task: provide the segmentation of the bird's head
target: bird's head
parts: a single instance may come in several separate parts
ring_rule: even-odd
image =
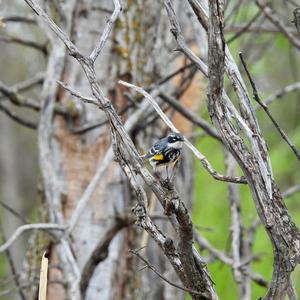
[[[170,133],[167,137],[167,138],[169,145],[173,147],[174,148],[181,148],[184,141],[184,137],[179,133],[171,132],[173,133]]]

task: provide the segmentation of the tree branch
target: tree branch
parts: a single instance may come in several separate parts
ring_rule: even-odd
[[[32,230],[43,230],[47,231],[52,230],[63,231],[67,228],[65,227],[67,226],[50,223],[39,223],[35,224],[29,224],[23,225],[17,228],[16,230],[5,243],[0,246],[0,253],[1,253],[7,250],[24,232]]]
[[[101,52],[107,40],[112,29],[113,25],[117,18],[121,10],[121,5],[119,1],[120,0],[113,0],[114,4],[114,10],[108,21],[98,42],[96,46],[90,55],[89,58],[92,62],[96,62],[95,61]]]
[[[291,43],[293,45],[299,50],[300,50],[300,44],[299,39],[291,34],[286,25],[282,22],[273,9],[271,9],[265,1],[259,0],[255,0],[256,4],[273,25],[277,27],[287,38]]]
[[[138,250],[129,250],[129,252],[133,254],[146,264],[145,267],[151,270],[156,274],[163,280],[169,284],[174,287],[182,290],[191,294],[200,295],[205,299],[209,299],[206,294],[181,286],[171,281],[163,275],[157,271],[155,267],[152,265],[143,257],[138,253]]]
[[[209,162],[203,154],[198,151],[200,150],[196,149],[185,137],[185,143],[186,145],[194,154],[201,162],[203,166],[212,176],[214,178],[217,180],[229,182],[241,183],[245,183],[247,182],[243,179],[245,178],[231,177],[225,176],[220,174],[215,171]],[[154,99],[143,89],[134,85],[120,80],[119,83],[125,86],[129,87],[133,89],[137,92],[142,94],[151,104],[162,119],[170,129],[174,132],[178,132],[178,130],[163,112]]]
[[[297,149],[296,147],[283,130],[279,125],[270,112],[267,106],[264,102],[262,102],[259,96],[254,82],[248,69],[245,61],[241,52],[240,51],[239,55],[244,68],[251,84],[253,92],[253,97],[256,102],[261,106],[271,120],[273,124],[281,136],[291,149],[299,161],[300,161],[300,153]]]

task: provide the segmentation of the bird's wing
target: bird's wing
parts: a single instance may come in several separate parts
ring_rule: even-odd
[[[153,145],[146,155],[145,154],[144,158],[148,159],[152,157],[153,157],[157,160],[163,160],[164,158],[162,153],[164,150],[166,146],[166,142],[165,138],[163,138]]]

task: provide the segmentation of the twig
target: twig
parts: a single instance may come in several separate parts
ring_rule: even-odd
[[[18,212],[13,208],[2,201],[0,199],[0,205],[10,212],[13,215],[24,223],[28,223],[28,222],[25,217],[22,216],[21,213]]]
[[[10,109],[9,109],[0,103],[0,110],[2,110],[7,116],[21,125],[22,125],[28,128],[33,129],[37,129],[37,124],[30,121],[24,119],[19,116],[13,111]]]
[[[181,67],[175,71],[168,75],[164,77],[157,81],[155,85],[158,86],[162,85],[179,74],[192,67],[196,65],[193,63],[189,63]]]
[[[9,36],[4,35],[0,35],[0,40],[1,42],[10,43],[15,43],[19,44],[23,46],[30,47],[37,50],[42,52],[45,55],[47,55],[47,48],[45,45],[36,43],[37,42],[26,40],[21,38]]]
[[[9,87],[2,82],[0,80],[0,92],[8,98],[14,105],[18,106],[27,107],[33,109],[37,111],[40,109],[40,104],[38,101],[28,98],[26,98],[18,94],[18,89],[13,87]]]
[[[299,38],[293,36],[287,28],[288,28],[280,19],[273,9],[270,8],[265,2],[266,1],[256,0],[255,1],[256,4],[269,20],[272,24],[278,28],[287,38],[299,51],[300,49],[300,45]]]
[[[18,289],[18,291],[19,295],[22,300],[26,300],[25,296],[22,290],[22,289],[19,288],[20,284],[20,279],[17,273],[15,262],[12,256],[12,252],[11,249],[6,249],[6,251],[5,252],[9,263],[12,276],[15,284]],[[0,220],[0,233],[2,237],[3,241],[5,241],[6,240],[5,233],[2,222]]]
[[[233,36],[227,40],[227,44],[230,44],[231,43],[239,37],[250,28],[251,25],[258,19],[261,14],[261,11],[258,11],[254,17],[246,24]]]
[[[81,125],[83,126],[77,127],[70,127],[70,131],[74,134],[75,134],[79,135],[84,134],[92,130],[103,126],[104,125],[108,124],[108,122],[105,118],[105,120],[101,119],[103,120],[98,120],[92,121],[88,123]]]
[[[163,275],[157,271],[155,267],[149,263],[146,259],[139,254],[138,251],[134,250],[130,250],[128,251],[136,256],[146,264],[145,267],[152,270],[155,274],[156,274],[163,280],[172,286],[182,290],[189,293],[197,295],[201,295],[203,298],[208,299],[206,294],[181,286],[171,281]]]
[[[96,46],[90,55],[89,58],[92,62],[96,62],[95,61],[101,52],[107,40],[112,29],[113,25],[117,18],[121,10],[121,5],[119,1],[120,0],[113,0],[114,4],[114,10],[108,21],[98,42]]]
[[[239,54],[242,63],[252,87],[254,100],[261,106],[268,116],[281,136],[286,142],[294,153],[299,161],[300,161],[300,153],[296,148],[292,141],[291,141],[287,135],[279,125],[272,115],[271,114],[267,106],[261,100],[259,96],[257,91],[256,86],[248,69],[245,61],[241,52]]]
[[[12,15],[7,15],[0,17],[0,21],[4,23],[9,22],[22,22],[31,24],[35,24],[36,22],[35,18],[29,15],[21,14],[10,14]]]
[[[187,139],[185,139],[185,143],[195,155],[202,163],[202,164],[207,171],[217,180],[229,182],[240,183],[247,183],[246,180],[242,177],[243,178],[235,177],[230,177],[219,174],[215,171],[209,162],[203,154],[199,152],[199,150],[194,147]],[[120,80],[118,83],[133,89],[134,90],[139,93],[140,93],[149,101],[161,118],[166,124],[173,132],[178,132],[178,130],[169,119],[163,112],[151,95],[149,94],[143,89],[127,82]]]
[[[275,100],[284,96],[288,93],[299,90],[300,88],[300,82],[297,82],[290,84],[284,87],[283,88],[276,91],[271,95],[265,99],[263,103],[268,106],[271,103]],[[261,108],[260,104],[259,106],[258,104],[257,107],[255,109]]]
[[[23,225],[17,228],[16,230],[4,244],[0,245],[0,253],[1,253],[7,250],[24,232],[32,230],[44,230],[46,231],[51,230],[64,231],[67,227],[63,225],[54,224],[50,223],[37,223],[35,224],[29,224]]]
[[[232,268],[233,264],[233,259],[225,254],[225,253],[217,249],[212,245],[211,246],[210,242],[196,232],[194,230],[194,237],[197,244],[202,248],[208,251],[212,256],[225,264],[231,266]],[[252,281],[256,283],[261,286],[268,287],[268,283],[260,274],[256,273],[244,268],[243,269],[242,262],[241,261],[241,265],[238,266],[239,270],[245,275],[250,277]]]
[[[3,93],[3,87],[7,92],[8,93],[12,93],[14,92],[16,94],[20,92],[25,91],[37,85],[42,83],[44,79],[44,73],[40,73],[42,72],[38,73],[34,76],[30,78],[23,81],[19,82],[14,85],[10,87],[8,87],[2,83],[1,84],[1,91],[4,95],[0,95],[0,100],[4,99],[4,98],[9,95],[5,95],[5,91]]]
[[[201,128],[209,135],[215,138],[221,142],[222,142],[221,138],[215,128],[207,122],[199,117],[198,115],[194,113],[189,110],[177,100],[173,98],[173,97],[162,92],[159,96],[161,98],[166,102],[169,104],[177,111],[185,117],[190,121]]]
[[[246,299],[243,294],[249,290],[249,280],[243,277],[240,271],[239,267],[241,263],[242,256],[243,242],[243,229],[241,216],[240,201],[240,197],[239,193],[238,186],[230,183],[228,183],[230,213],[231,225],[230,223],[231,242],[233,265],[232,264],[233,274],[234,278],[239,287],[239,299]],[[224,149],[225,162],[226,170],[226,175],[230,176],[234,176],[236,172],[237,164],[233,157],[227,149]]]
[[[300,185],[297,185],[293,186],[287,189],[287,190],[282,193],[282,197],[285,198],[291,197],[293,195],[298,192],[300,192]]]
[[[84,102],[85,103],[93,104],[94,105],[98,107],[99,107],[99,104],[94,98],[86,97],[82,95],[78,92],[71,88],[71,87],[60,81],[57,81],[58,84],[71,93],[71,95],[72,95],[78,98]]]
[[[261,24],[253,24],[244,32],[251,33],[271,34],[283,34],[278,28],[271,24],[272,25],[265,24],[259,25]],[[243,23],[239,24],[228,24],[224,29],[225,33],[236,33],[243,29],[248,24],[246,23]],[[295,36],[297,35],[297,31],[290,28],[285,29],[292,35]]]

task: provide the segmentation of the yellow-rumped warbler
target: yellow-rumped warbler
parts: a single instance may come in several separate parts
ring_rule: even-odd
[[[148,159],[155,172],[159,166],[166,166],[167,176],[168,178],[168,165],[177,161],[181,154],[181,150],[184,142],[184,137],[180,133],[176,133],[172,132],[167,136],[163,138],[158,141],[151,147],[146,155],[141,158]]]

